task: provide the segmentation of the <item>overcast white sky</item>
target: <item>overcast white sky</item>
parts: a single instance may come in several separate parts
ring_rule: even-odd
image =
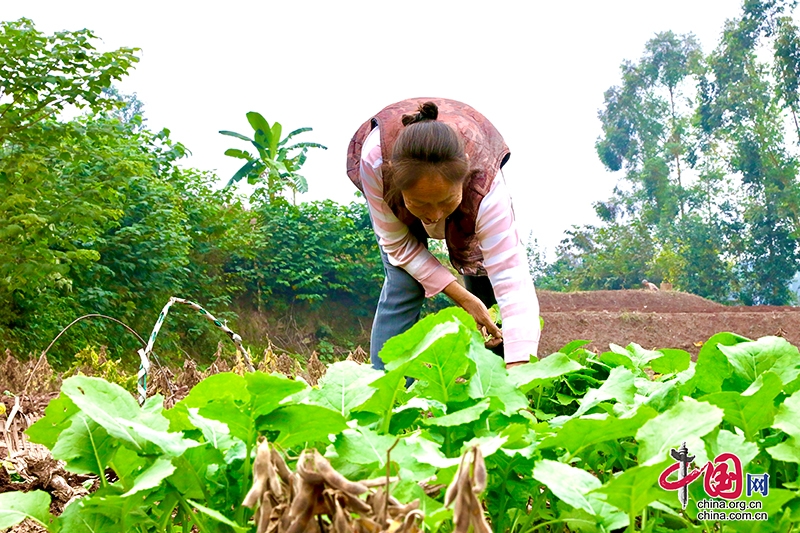
[[[167,128],[194,153],[186,164],[218,173],[226,182],[241,162],[222,155],[227,147],[248,148],[244,143],[217,133],[223,129],[251,133],[244,113],[258,110],[269,122],[281,121],[285,132],[307,125],[315,130],[296,138],[326,144],[328,151],[312,150],[304,170],[311,190],[303,199],[331,198],[343,203],[351,200],[355,191],[345,174],[345,153],[351,135],[364,120],[389,103],[410,97],[433,96],[463,100],[487,116],[503,134],[513,153],[506,171],[523,237],[532,232],[550,254],[571,225],[596,222],[591,202],[608,198],[620,175],[605,171],[594,152],[594,143],[601,129],[596,115],[603,102],[603,92],[619,81],[619,66],[624,59],[638,60],[646,41],[662,30],[696,34],[706,53],[716,45],[725,20],[739,15],[740,0],[590,0],[566,2],[438,0],[392,2],[339,0],[190,2],[183,1],[0,0],[0,21],[29,17],[42,32],[89,28],[103,40],[102,49],[130,46],[141,48],[141,60],[131,75],[118,85],[122,92],[139,94],[150,129]]]

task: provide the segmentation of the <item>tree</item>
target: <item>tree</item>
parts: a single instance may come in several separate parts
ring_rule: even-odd
[[[110,52],[98,53],[92,43],[97,37],[88,30],[58,32],[49,37],[36,30],[31,20],[23,18],[17,21],[0,23],[0,124],[0,145],[12,139],[13,135],[47,118],[52,117],[70,105],[80,108],[88,107],[95,112],[112,109],[118,105],[117,98],[103,95],[103,89],[109,88],[114,80],[120,80],[138,60],[136,48],[122,48]]]
[[[307,192],[308,186],[306,179],[298,172],[307,159],[308,148],[328,149],[319,143],[302,142],[289,145],[288,143],[294,136],[312,130],[312,128],[299,128],[289,133],[285,138],[281,138],[282,126],[277,122],[271,125],[258,112],[248,112],[246,116],[255,133],[252,139],[244,135],[230,131],[220,131],[221,134],[231,136],[251,143],[256,149],[258,158],[246,151],[233,148],[226,150],[226,155],[247,161],[228,182],[228,187],[246,177],[249,184],[259,186],[255,194],[262,194],[264,189],[270,201],[287,188],[292,191],[293,197],[298,192]]]
[[[617,194],[627,214],[641,216],[647,224],[669,223],[678,215],[684,215],[686,194],[681,171],[688,164],[683,161],[692,151],[686,137],[692,111],[686,104],[690,78],[699,71],[701,55],[699,46],[692,34],[677,36],[671,32],[664,32],[647,42],[644,55],[638,63],[624,62],[622,66],[622,85],[610,88],[605,94],[605,107],[599,114],[604,133],[598,140],[596,147],[600,159],[609,170],[616,171],[625,168],[629,191],[618,190]],[[609,214],[613,211],[609,206],[605,206]]]
[[[54,120],[55,115],[69,105],[86,107],[95,112],[112,110],[119,105],[117,99],[103,96],[102,91],[124,75],[138,59],[134,54],[137,49],[123,48],[112,52],[98,53],[91,42],[96,38],[90,31],[60,32],[48,37],[37,31],[29,19],[0,23],[0,92],[0,183],[7,193],[0,207],[0,290],[34,292],[46,285],[69,287],[69,264],[95,261],[97,253],[75,246],[75,240],[92,240],[104,221],[120,217],[120,213],[105,202],[119,193],[104,182],[114,177],[107,175],[86,184],[57,179],[61,168],[86,164],[72,149],[74,141],[87,149],[106,133],[94,129],[86,130],[85,124],[65,125]],[[76,188],[74,197],[69,194],[72,186]],[[76,189],[84,189],[82,196]]]
[[[741,299],[754,303],[787,304],[793,300],[788,285],[800,266],[800,252],[796,236],[800,226],[800,188],[797,182],[798,160],[787,149],[785,141],[784,110],[793,113],[796,105],[796,86],[784,68],[792,62],[792,35],[796,32],[782,15],[790,5],[785,2],[745,2],[742,18],[727,22],[719,45],[709,57],[709,76],[704,82],[703,100],[697,114],[703,132],[715,140],[718,154],[724,154],[730,171],[739,179],[746,193],[738,205],[746,231],[738,249]],[[777,35],[772,68],[758,60],[758,43]],[[776,79],[771,73],[779,73]]]
[[[123,122],[135,124],[140,131],[147,120],[144,115],[144,103],[138,98],[137,93],[130,94],[122,94],[116,87],[112,86],[103,90],[104,95],[117,99],[122,106],[109,112],[113,116]]]
[[[705,57],[691,35],[678,36],[666,31],[647,42],[641,61],[622,64],[622,83],[607,90],[605,104],[599,115],[603,131],[596,144],[599,158],[610,171],[626,170],[611,199],[594,205],[603,226],[575,228],[560,249],[557,265],[571,276],[570,287],[599,288],[622,285],[618,270],[646,273],[648,279],[671,281],[676,288],[725,302],[785,304],[793,301],[787,286],[800,266],[800,249],[797,242],[800,220],[800,187],[797,181],[798,158],[787,146],[786,118],[790,116],[797,134],[798,81],[800,58],[798,31],[787,14],[794,2],[745,0],[740,18],[727,21],[717,48]],[[774,54],[771,64],[760,60],[758,51],[771,45]],[[622,247],[638,251],[632,257]]]
[[[146,336],[170,296],[184,297],[204,303],[218,318],[236,319],[233,304],[247,306],[252,300],[280,309],[280,302],[318,303],[336,299],[366,312],[380,290],[381,262],[365,205],[327,202],[291,205],[279,194],[288,182],[296,182],[310,142],[289,146],[288,139],[309,129],[297,130],[280,140],[280,124],[256,132],[255,141],[282,171],[264,184],[274,193],[255,194],[248,205],[232,188],[217,189],[215,174],[177,165],[188,151],[165,130],[154,132],[147,129],[138,98],[121,95],[110,86],[113,76],[107,74],[107,84],[72,76],[85,89],[75,94],[69,85],[60,92],[49,85],[28,84],[33,94],[20,93],[13,106],[0,107],[0,131],[7,132],[0,144],[0,233],[0,344],[18,353],[38,353],[68,324],[85,313],[110,314]],[[90,75],[84,67],[68,67],[68,61],[92,56],[89,32],[61,33],[53,37],[40,36],[29,21],[5,26],[0,43],[11,51],[16,45],[38,61],[90,77],[104,77],[102,69]],[[60,367],[87,344],[108,343],[110,353],[135,369],[138,340],[112,322],[84,321],[64,335],[48,355]],[[213,353],[220,336],[208,322],[179,311],[171,314],[159,337],[159,353],[205,360]],[[68,121],[57,116],[59,106],[84,102],[86,113]],[[24,78],[28,60],[0,57],[0,65],[14,65]],[[23,28],[31,50],[11,42]],[[88,61],[102,66],[104,60],[124,64],[126,54]],[[84,57],[69,47],[85,47]]]

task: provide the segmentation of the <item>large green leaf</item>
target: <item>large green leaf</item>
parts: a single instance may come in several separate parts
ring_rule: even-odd
[[[474,421],[479,419],[484,412],[489,409],[490,401],[488,397],[476,404],[442,416],[423,419],[423,424],[444,427],[461,426],[465,426]]]
[[[129,496],[138,492],[151,489],[159,486],[163,480],[170,476],[175,471],[175,467],[169,459],[161,457],[152,462],[154,463],[144,470],[135,478],[133,486],[122,496]]]
[[[722,429],[715,433],[712,432],[704,437],[710,457],[715,457],[722,453],[733,453],[737,455],[741,462],[743,470],[746,471],[749,464],[759,453],[759,448],[757,444],[748,441],[741,435]]]
[[[189,408],[189,419],[196,428],[200,429],[206,442],[220,451],[224,452],[243,441],[239,439],[231,436],[229,426],[223,422],[203,417],[199,413],[199,409],[195,408]]]
[[[379,354],[387,370],[393,370],[415,358],[428,348],[442,336],[458,333],[462,326],[466,326],[468,330],[475,327],[475,321],[463,309],[451,307],[425,317],[419,321],[407,331],[388,340],[384,345]]]
[[[253,418],[269,413],[278,407],[283,400],[305,389],[307,385],[300,381],[292,380],[280,374],[268,374],[259,371],[247,373],[244,377],[250,397],[251,412]]]
[[[110,464],[119,446],[119,440],[111,437],[107,431],[93,420],[81,413],[72,417],[72,425],[62,432],[52,450],[52,454],[54,458],[65,462],[68,470],[77,473],[103,476]]]
[[[438,401],[444,404],[453,401],[461,401],[467,398],[466,384],[458,382],[458,378],[464,376],[471,363],[466,356],[473,338],[474,321],[466,312],[459,308],[449,308],[423,319],[407,331],[387,341],[380,355],[390,373],[374,382],[372,386],[380,389],[369,403],[363,409],[374,411],[379,403],[382,412],[396,399],[398,378],[397,373],[388,379],[388,375],[401,369],[404,376],[409,376],[420,380],[413,386],[417,396]]]
[[[380,416],[384,420],[383,424],[382,431],[388,432],[395,404],[406,394],[406,369],[411,363],[410,361],[388,372],[383,376],[370,383],[368,387],[376,389],[368,400],[360,405],[352,407],[352,410],[374,413]]]
[[[475,363],[476,371],[470,378],[467,391],[470,397],[476,399],[493,398],[500,402],[502,412],[509,415],[517,411],[528,407],[528,401],[524,394],[517,388],[516,384],[510,377],[507,371],[503,360],[481,346],[477,346],[473,344],[466,355]]]
[[[255,444],[256,432],[256,420],[260,415],[272,412],[285,398],[306,388],[306,384],[282,376],[266,374],[262,372],[247,373],[244,377],[231,372],[227,372],[210,376],[195,386],[187,397],[171,410],[179,412],[186,408],[185,415],[187,421],[191,418],[189,413],[194,409],[199,409],[199,414],[204,418],[224,423],[230,434],[251,446]],[[175,423],[173,414],[173,425],[185,429],[189,428]],[[190,426],[203,429],[193,422]]]
[[[298,404],[280,407],[259,420],[259,428],[280,431],[275,443],[287,448],[300,444],[306,444],[310,446],[316,443],[328,441],[328,435],[337,434],[347,428],[346,420],[339,412],[317,405]]]
[[[12,527],[29,518],[34,520],[43,525],[49,524],[50,516],[49,512],[50,500],[50,495],[43,491],[35,490],[26,493],[18,492],[6,492],[0,494],[0,530]]]
[[[630,516],[634,516],[640,513],[647,505],[663,496],[663,490],[658,484],[658,480],[661,473],[671,462],[664,461],[660,463],[648,466],[637,466],[626,470],[599,488],[595,492],[603,493],[607,502],[623,511]]]
[[[278,154],[278,145],[281,139],[282,127],[280,123],[276,122],[272,126],[272,127],[268,137],[269,145],[271,154]]]
[[[783,404],[779,407],[774,419],[773,427],[780,429],[800,442],[800,392],[796,392],[784,400]]]
[[[185,454],[179,458],[174,459],[173,463],[177,469],[168,479],[168,483],[176,488],[186,498],[205,498],[209,487],[209,474],[211,469],[216,469],[219,465],[223,465],[225,460],[222,453],[207,443],[206,444],[187,450]]]
[[[544,459],[537,462],[533,470],[533,478],[547,486],[557,497],[573,507],[582,509],[591,514],[596,514],[594,509],[588,498],[590,492],[601,487],[602,482],[585,470],[555,461]]]
[[[263,116],[257,112],[251,111],[246,113],[247,120],[255,132],[259,130],[265,135],[271,133],[271,129],[269,124]]]
[[[107,492],[99,491],[87,497],[73,500],[66,507],[56,522],[58,531],[65,533],[97,533],[109,531],[126,531],[135,530],[137,524],[153,525],[153,521],[147,514],[147,503],[140,497],[125,497]]]
[[[581,401],[578,409],[571,417],[578,417],[585,413],[602,402],[613,400],[622,404],[632,404],[636,390],[633,373],[625,367],[614,367],[605,382],[598,388],[589,389]]]
[[[173,529],[191,520],[186,519],[178,521],[173,516],[174,502],[171,492],[160,502],[162,492],[158,491],[141,492],[129,497],[113,494],[109,490],[108,494],[96,493],[89,497],[79,500],[80,504],[73,507],[71,503],[59,518],[60,532],[97,533],[108,531],[120,531],[151,530],[166,531],[166,521],[161,517],[161,527],[157,529],[152,510],[164,505],[159,511],[171,517]]]
[[[152,461],[152,457],[144,457],[139,455],[134,451],[129,448],[123,446],[118,448],[114,455],[113,460],[108,466],[112,469],[119,478],[119,488],[126,490],[134,486],[135,479]]]
[[[250,399],[250,395],[245,378],[232,372],[225,372],[212,375],[201,381],[192,388],[189,393],[181,402],[188,407],[203,407],[213,402],[228,399],[239,402],[248,402]]]
[[[343,431],[337,436],[334,446],[339,460],[348,463],[363,465],[374,465],[380,467],[384,466],[386,462],[386,451],[396,443],[397,437],[386,435],[381,435],[371,429],[357,426]]]
[[[568,355],[559,352],[537,361],[533,361],[529,364],[515,366],[508,370],[511,379],[519,389],[525,392],[544,384],[556,378],[579,370],[583,368],[581,364],[568,357]]]
[[[722,421],[724,413],[722,409],[705,402],[699,402],[686,396],[682,401],[670,409],[645,423],[636,434],[636,439],[639,443],[638,459],[640,465],[644,466],[659,463],[668,457],[668,449],[679,447],[683,441],[702,437],[714,430]]]
[[[312,128],[308,127],[304,127],[293,130],[289,133],[286,137],[279,142],[279,146],[283,146],[292,138],[297,135],[305,132],[312,131]],[[288,147],[287,150],[290,150],[294,147]]]
[[[410,363],[406,370],[408,376],[418,379],[419,383],[415,384],[415,392],[418,396],[447,404],[454,401],[462,401],[467,398],[466,384],[458,381],[458,377],[463,377],[468,369],[470,362],[466,356],[471,336],[463,325],[455,331],[441,336],[431,344]]]
[[[720,351],[719,346],[732,346],[744,342],[750,342],[750,339],[728,332],[722,332],[714,335],[702,346],[698,354],[695,376],[693,380],[697,388],[708,393],[719,392],[723,381],[731,375],[732,368],[726,356]]]
[[[592,342],[589,340],[575,340],[570,342],[558,350],[559,352],[564,354],[569,355],[578,349]]]
[[[352,361],[342,361],[330,365],[326,373],[320,380],[318,389],[311,390],[308,397],[310,402],[337,411],[343,416],[349,416],[351,410],[367,401],[375,393],[376,389],[368,385],[384,374],[368,365],[362,365]]]
[[[225,151],[224,155],[240,159],[243,159],[248,161],[252,159],[251,153],[238,149],[231,148]]]
[[[251,140],[250,138],[242,134],[237,133],[232,131],[222,130],[220,130],[219,133],[227,136],[231,136],[245,141],[250,142]]]
[[[635,343],[631,343],[625,349],[613,343],[609,346],[613,352],[623,355],[627,355],[638,369],[642,369],[647,366],[649,362],[658,359],[664,355],[660,352],[652,350],[647,350]]]
[[[226,187],[229,187],[241,180],[243,178],[253,173],[255,169],[260,165],[259,161],[255,160],[250,160],[237,170],[237,171],[226,184]]]
[[[795,438],[789,438],[789,439],[774,446],[765,449],[775,460],[794,463],[800,463],[800,444]]]
[[[657,411],[662,412],[671,407],[680,400],[680,380],[677,378],[664,381],[650,381],[649,379],[640,377],[635,379],[635,383],[637,388],[637,394],[635,398],[635,404],[643,402]]]
[[[44,411],[45,416],[37,421],[25,431],[31,442],[38,443],[43,445],[52,450],[56,443],[61,433],[72,425],[72,416],[79,413],[80,409],[62,392],[58,397],[50,401]]]
[[[204,418],[221,422],[226,425],[231,435],[252,446],[255,442],[256,434],[256,422],[252,416],[252,411],[248,408],[249,404],[232,401],[228,398],[224,398],[217,401],[212,402],[198,409],[199,414]]]
[[[606,414],[596,418],[576,418],[565,423],[554,436],[544,439],[539,446],[543,448],[563,447],[571,454],[575,454],[591,445],[610,440],[617,440],[634,435],[645,422],[657,416],[657,412],[648,406],[640,406],[630,417],[618,418]]]
[[[775,372],[785,386],[800,376],[800,353],[797,348],[781,337],[769,336],[754,341],[738,343],[732,346],[719,345],[719,350],[726,355],[733,370],[732,380],[736,383],[738,390],[744,390],[762,374],[769,371]]]
[[[569,531],[579,533],[605,533],[621,531],[629,525],[630,521],[628,515],[602,499],[602,495],[592,492],[588,499],[594,510],[594,515],[582,509],[574,508],[562,509],[558,518],[570,527]]]
[[[144,453],[154,453],[153,446],[157,447],[165,453],[179,457],[188,447],[197,446],[197,442],[183,438],[182,434],[168,432],[169,421],[159,413],[147,412],[141,410],[129,392],[120,387],[99,378],[75,376],[63,381],[62,390],[86,416],[101,426],[113,437]]]
[[[375,430],[357,426],[347,429],[338,435],[334,444],[336,456],[333,460],[334,466],[345,465],[362,465],[364,473],[378,469],[383,472],[386,464],[387,454],[391,447],[390,458],[391,462],[397,465],[401,479],[421,481],[434,475],[439,468],[446,468],[458,463],[458,458],[446,458],[440,450],[438,444],[424,438],[417,432],[399,437],[378,434]]]
[[[732,392],[720,392],[707,395],[699,399],[722,408],[724,412],[724,419],[742,430],[748,440],[756,439],[760,430],[771,426],[776,410],[773,404],[773,399],[781,392],[783,385],[779,377],[772,371],[761,375],[755,384],[760,384],[760,387],[744,393]]]
[[[691,354],[685,350],[671,349],[660,349],[657,351],[663,355],[650,361],[650,368],[655,372],[661,374],[670,374],[684,371],[689,368],[691,361]]]

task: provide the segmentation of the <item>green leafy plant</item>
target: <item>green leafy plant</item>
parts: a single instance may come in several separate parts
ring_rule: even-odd
[[[99,475],[102,485],[96,493],[70,503],[59,518],[42,512],[47,500],[41,492],[0,494],[1,525],[32,517],[52,531],[124,530],[129,531],[253,531],[249,510],[241,505],[251,481],[251,466],[259,434],[286,452],[290,462],[306,447],[321,450],[334,468],[352,480],[392,476],[391,493],[404,502],[419,499],[426,531],[452,531],[453,512],[441,490],[452,482],[465,450],[478,450],[485,459],[487,475],[483,504],[494,531],[685,531],[790,531],[800,520],[798,465],[800,461],[800,352],[781,337],[754,340],[723,332],[705,342],[696,363],[681,350],[648,350],[634,344],[595,355],[582,347],[587,341],[576,341],[544,359],[507,370],[502,360],[487,350],[471,316],[454,307],[425,318],[407,332],[388,341],[381,353],[386,372],[349,361],[333,363],[315,388],[277,375],[224,373],[207,377],[171,410],[163,410],[159,396],[139,408],[128,391],[101,379],[78,376],[65,380],[60,396],[47,407],[46,416],[28,430],[30,438],[49,447],[72,471]],[[669,451],[686,443],[698,468],[724,452],[737,454],[743,473],[769,473],[769,494],[740,498],[744,503],[759,501],[768,519],[755,522],[698,521],[698,501],[708,497],[700,480],[690,485],[685,511],[675,494],[659,487],[659,476],[672,462]],[[112,484],[103,475],[111,467],[120,479]]]
[[[245,164],[240,168],[228,182],[228,187],[246,177],[249,184],[260,186],[256,193],[261,192],[259,188],[265,188],[269,200],[273,201],[278,194],[287,188],[294,194],[307,192],[308,186],[306,179],[298,172],[306,161],[308,148],[328,149],[321,144],[310,142],[288,143],[295,136],[313,129],[306,127],[294,130],[281,139],[282,125],[276,122],[271,125],[258,112],[247,112],[247,119],[254,131],[253,138],[235,132],[223,130],[221,134],[241,139],[253,145],[256,150],[256,156],[245,150],[233,148],[226,150],[225,155],[240,159],[246,160]]]

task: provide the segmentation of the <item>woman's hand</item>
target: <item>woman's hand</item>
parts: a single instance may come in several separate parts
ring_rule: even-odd
[[[480,330],[483,331],[494,337],[487,342],[487,347],[493,347],[498,345],[502,340],[502,332],[492,320],[487,308],[479,299],[464,288],[456,281],[452,281],[443,291],[447,296],[471,315],[475,320]]]

